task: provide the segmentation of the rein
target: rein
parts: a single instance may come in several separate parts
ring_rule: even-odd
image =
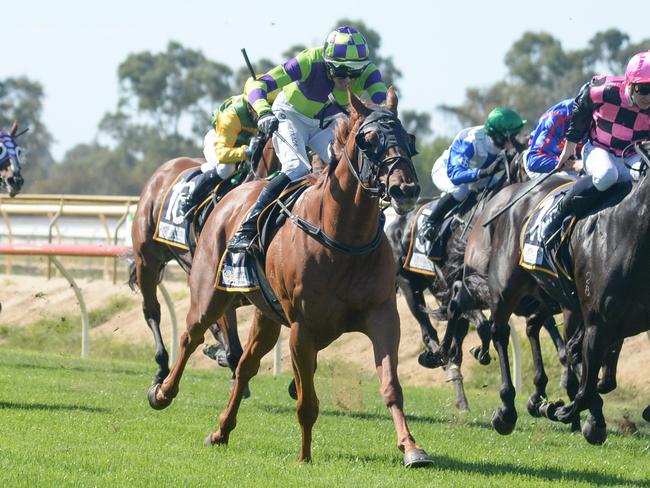
[[[355,145],[359,170],[354,165],[344,146],[342,152],[348,164],[348,168],[363,190],[369,194],[370,198],[384,200],[386,196],[386,185],[380,181],[379,174],[383,168],[387,167],[387,181],[399,161],[406,161],[416,175],[411,159],[401,155],[390,156],[378,161],[380,154],[385,154],[390,147],[397,147],[408,148],[407,134],[393,113],[385,109],[380,109],[370,114],[359,127],[355,136]],[[317,226],[296,215],[278,199],[278,204],[285,215],[297,226],[325,246],[337,251],[352,255],[361,255],[369,253],[377,249],[381,243],[385,218],[384,212],[380,210],[377,232],[374,238],[369,244],[359,247],[348,246],[327,235],[321,228],[325,189],[330,173],[326,173],[322,188],[319,212],[319,225]],[[365,149],[360,142],[364,133],[369,128],[375,130],[380,139],[379,148],[371,153],[369,149]]]

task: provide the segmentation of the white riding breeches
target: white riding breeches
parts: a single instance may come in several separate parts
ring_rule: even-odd
[[[451,194],[454,199],[459,202],[464,201],[468,196],[470,192],[482,189],[491,182],[497,182],[502,172],[497,172],[493,178],[484,178],[471,182],[464,183],[457,185],[450,180],[447,173],[447,165],[448,151],[445,151],[435,162],[432,168],[431,176],[434,184],[441,192]]]
[[[223,179],[230,177],[235,173],[237,164],[231,164],[219,163],[215,150],[215,143],[217,135],[214,129],[209,130],[204,137],[203,152],[206,162],[201,165],[202,172],[205,173],[215,168],[219,177]]]
[[[306,116],[297,111],[287,100],[282,91],[277,97],[272,107],[274,113],[279,121],[277,132],[285,141],[274,135],[273,142],[275,150],[282,167],[282,171],[293,181],[300,179],[307,175],[311,169],[310,159],[306,150],[306,146],[310,147],[327,165],[330,161],[329,148],[334,136],[333,130],[338,119],[342,114],[325,119],[323,123],[324,128],[320,128],[320,121]]]
[[[627,157],[619,157],[602,148],[595,146],[587,141],[584,146],[582,155],[586,174],[591,175],[593,179],[594,186],[600,191],[604,191],[613,185],[618,182],[635,181],[639,179],[640,173],[631,168],[639,169],[641,166],[641,156],[635,153]]]

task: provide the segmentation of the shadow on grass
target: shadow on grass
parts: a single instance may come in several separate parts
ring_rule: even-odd
[[[319,416],[334,417],[342,417],[366,420],[390,420],[391,418],[388,410],[383,413],[354,412],[325,409],[319,409]],[[267,404],[261,404],[260,408],[265,411],[272,414],[295,414],[296,410],[294,406],[282,406]],[[406,417],[408,421],[434,423],[440,423],[441,419],[430,416],[407,414]]]
[[[0,366],[1,366],[11,369],[24,369],[28,370],[32,369],[37,370],[53,371],[54,370],[59,371],[63,370],[86,373],[95,373],[99,371],[109,373],[122,374],[132,376],[141,376],[142,372],[138,370],[115,367],[97,367],[93,365],[75,366],[68,366],[65,364],[42,364],[20,363],[10,362],[12,363],[5,363],[0,361]]]
[[[95,413],[112,413],[110,409],[98,407],[93,407],[74,405],[48,404],[38,403],[21,403],[0,401],[0,410],[4,409],[25,410],[59,411],[77,411]]]
[[[604,474],[597,472],[577,470],[568,468],[564,469],[557,467],[536,468],[529,466],[520,466],[508,463],[487,463],[469,462],[447,457],[433,456],[436,470],[460,471],[498,477],[505,475],[517,475],[527,478],[534,477],[546,481],[560,481],[583,482],[593,485],[638,485],[645,480]]]

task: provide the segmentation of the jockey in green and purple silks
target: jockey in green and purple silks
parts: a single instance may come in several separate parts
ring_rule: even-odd
[[[324,46],[304,50],[295,57],[271,70],[257,79],[248,81],[244,91],[250,103],[259,116],[258,129],[268,136],[277,131],[281,138],[274,136],[273,141],[276,153],[282,165],[281,174],[272,180],[261,192],[256,203],[239,230],[227,244],[230,251],[243,251],[249,247],[255,235],[257,218],[262,210],[279,195],[290,182],[303,178],[311,169],[306,163],[309,159],[305,147],[309,147],[326,163],[330,162],[329,147],[333,137],[334,120],[344,114],[349,103],[348,90],[358,96],[365,92],[374,104],[383,104],[386,99],[387,88],[377,67],[369,59],[369,49],[365,37],[351,26],[342,26],[329,33]],[[268,100],[268,94],[280,88],[281,90],[272,106]]]

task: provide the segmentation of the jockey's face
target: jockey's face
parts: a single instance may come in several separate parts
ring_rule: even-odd
[[[339,89],[343,91],[347,91],[350,86],[351,86],[353,82],[353,78],[347,77],[342,78],[340,77],[334,77],[333,80],[335,86]]]
[[[645,110],[650,108],[650,83],[645,83],[643,84],[637,84],[631,86],[631,96],[632,100],[641,110]]]

